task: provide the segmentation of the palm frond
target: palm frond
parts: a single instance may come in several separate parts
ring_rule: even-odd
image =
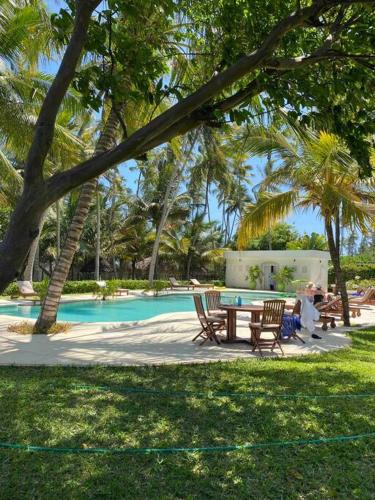
[[[260,236],[272,228],[276,224],[290,213],[298,201],[298,192],[293,190],[279,193],[271,193],[265,192],[260,195],[257,203],[249,206],[244,214],[240,223],[237,242],[240,249],[245,248],[249,240]]]

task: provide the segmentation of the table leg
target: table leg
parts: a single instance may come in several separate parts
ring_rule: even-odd
[[[245,343],[249,344],[249,339],[237,338],[236,333],[236,323],[237,319],[236,315],[237,311],[236,310],[228,309],[227,312],[227,338],[223,341],[221,342],[228,343]]]
[[[227,315],[227,341],[234,341],[236,338],[236,310],[228,310]]]

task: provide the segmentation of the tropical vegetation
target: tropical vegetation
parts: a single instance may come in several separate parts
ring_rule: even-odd
[[[98,0],[65,2],[59,11],[50,13],[43,2],[21,0],[1,2],[0,41],[0,105],[3,111],[0,125],[1,204],[0,209],[0,288],[3,292],[16,276],[37,281],[47,277],[50,286],[36,328],[44,331],[56,320],[58,305],[67,280],[91,278],[148,278],[149,283],[172,274],[184,279],[196,276],[207,279],[223,279],[223,249],[237,247],[237,235],[244,249],[333,249],[330,234],[300,234],[286,222],[269,221],[241,239],[238,229],[239,220],[248,220],[249,207],[270,196],[270,186],[258,181],[260,168],[265,179],[280,174],[280,148],[288,142],[299,151],[306,135],[335,137],[346,159],[351,158],[354,176],[370,179],[374,127],[372,95],[373,1],[340,1],[292,2],[257,2],[250,10],[243,1],[226,0],[218,5],[210,0],[195,2],[165,0],[158,2],[112,1],[105,6]],[[350,254],[371,244],[371,234],[364,236],[364,222],[357,224],[348,219],[342,201],[340,217],[345,226],[337,253],[345,247]],[[258,150],[250,146],[251,139],[261,129],[278,137]],[[281,200],[287,196],[281,179],[271,186]],[[340,280],[337,258],[332,260],[336,279]],[[262,154],[267,161],[260,167]],[[358,200],[350,199],[352,209]]]
[[[292,211],[303,211],[309,208],[317,212],[324,222],[328,245],[338,287],[341,293],[344,310],[344,324],[349,325],[349,312],[347,291],[340,260],[341,234],[341,226],[359,230],[363,235],[371,231],[374,220],[370,207],[375,203],[375,184],[372,177],[362,178],[360,174],[360,166],[350,154],[349,150],[339,137],[326,131],[316,131],[288,125],[283,132],[272,127],[268,128],[259,127],[247,132],[246,147],[255,154],[267,154],[270,150],[279,158],[279,164],[261,183],[261,189],[254,203],[249,205],[242,219],[238,237],[239,247],[245,247],[250,237],[262,234]]]

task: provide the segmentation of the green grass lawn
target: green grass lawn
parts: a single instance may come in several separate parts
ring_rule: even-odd
[[[263,360],[188,366],[170,366],[154,368],[26,368],[8,367],[0,368],[0,442],[59,447],[199,447],[327,437],[375,432],[375,397],[353,398],[319,398],[211,397],[155,395],[123,392],[124,386],[167,391],[217,391],[320,395],[375,393],[375,330],[353,333],[353,347],[336,353],[289,360]],[[216,453],[193,453],[138,455],[51,454],[18,450],[0,450],[0,498],[166,498],[361,498],[375,498],[375,438],[358,441]],[[111,387],[109,391],[76,389],[75,384]]]

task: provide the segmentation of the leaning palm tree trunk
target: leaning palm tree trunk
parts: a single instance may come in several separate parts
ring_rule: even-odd
[[[38,333],[46,333],[52,325],[56,322],[57,312],[64,284],[68,276],[70,269],[89,211],[97,185],[97,180],[93,179],[82,186],[76,209],[63,247],[61,250],[57,263],[51,277],[46,298],[43,303],[39,316],[34,328],[34,331]],[[111,148],[115,140],[115,135],[119,124],[118,111],[112,108],[97,143],[94,154],[98,155]]]
[[[162,234],[170,212],[174,202],[178,187],[179,172],[177,169],[176,172],[171,178],[169,182],[165,193],[162,212],[160,222],[159,222],[155,239],[153,246],[149,270],[149,276],[148,278],[151,285],[153,281],[155,274],[157,259],[159,251],[160,243]]]
[[[100,280],[100,261],[101,239],[101,203],[100,194],[99,183],[97,183],[96,194],[96,226],[97,224],[96,235],[95,268],[95,280],[98,281]]]
[[[347,291],[346,284],[341,267],[339,246],[338,242],[335,242],[333,229],[331,221],[326,219],[325,222],[325,226],[327,237],[328,245],[332,262],[334,268],[336,279],[337,287],[341,294],[342,305],[343,309],[343,316],[344,326],[350,326],[350,316],[348,296]]]
[[[40,236],[43,228],[44,222],[44,217],[40,224],[39,228],[39,232],[38,236],[34,239],[30,248],[26,263],[26,265],[22,275],[23,280],[32,282],[33,280],[35,260],[36,260],[36,255],[38,251],[39,245]]]
[[[148,278],[151,285],[154,279],[158,255],[160,246],[161,238],[164,229],[170,212],[175,202],[182,175],[189,160],[197,138],[197,134],[195,134],[190,146],[189,151],[187,151],[183,165],[176,168],[169,181],[165,194],[163,202],[163,207],[160,221],[158,226],[151,257],[149,272],[149,276]]]

